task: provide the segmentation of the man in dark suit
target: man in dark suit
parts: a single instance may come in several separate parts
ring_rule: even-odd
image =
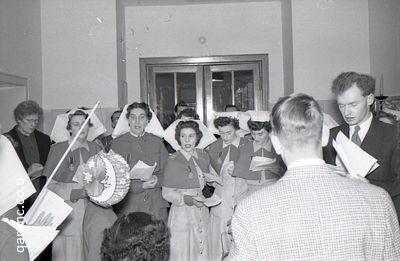
[[[400,156],[396,132],[396,128],[389,124],[384,123],[375,118],[370,111],[370,107],[374,102],[375,79],[369,75],[361,74],[354,72],[343,72],[334,80],[331,89],[336,96],[337,102],[345,123],[330,130],[330,141],[324,151],[324,156],[326,163],[335,164],[336,152],[332,145],[332,141],[341,130],[342,132],[365,151],[377,159],[380,166],[365,177],[373,184],[383,188],[390,194],[394,202],[398,214],[400,214],[400,184],[398,181],[399,167],[396,158]]]

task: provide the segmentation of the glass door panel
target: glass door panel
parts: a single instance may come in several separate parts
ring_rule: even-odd
[[[152,76],[150,82],[150,88],[152,88],[149,99],[150,105],[153,108],[163,127],[167,127],[175,118],[174,111],[174,107],[177,102],[184,101],[196,110],[202,119],[203,108],[202,89],[202,76],[201,67],[193,66],[171,66],[165,67],[159,66],[161,67],[153,67],[151,71]]]
[[[258,109],[257,105],[260,104],[262,95],[259,79],[259,64],[250,64],[238,64],[205,66],[205,82],[206,118],[210,119],[213,112],[224,111],[225,106],[230,104],[235,105],[242,111]]]

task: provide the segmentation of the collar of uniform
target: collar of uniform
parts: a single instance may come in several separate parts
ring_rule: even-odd
[[[198,159],[198,156],[197,151],[198,150],[194,149],[193,153],[190,153],[182,149],[180,149],[180,151],[184,157],[188,160],[190,160],[191,157],[193,157],[197,159]]]
[[[253,141],[253,145],[254,151],[255,152],[263,148],[264,149],[268,151],[271,151],[272,147],[272,144],[270,139],[268,139],[267,143],[261,146],[257,144]]]
[[[77,139],[76,141],[72,147],[71,150],[71,152],[77,150],[75,149],[83,148],[87,150],[88,152],[89,150],[89,146],[87,141],[85,141],[82,143],[80,143]],[[71,145],[72,139],[71,137],[68,141],[69,145],[70,143]]]
[[[129,133],[133,136],[137,138],[138,138],[142,137],[145,133],[145,131],[140,135],[138,135],[134,134],[131,130]]]
[[[325,165],[325,161],[319,158],[307,158],[303,159],[297,160],[291,163],[288,167],[288,169],[291,169],[297,167],[312,165]]]
[[[234,145],[235,147],[239,147],[240,141],[240,137],[238,136],[229,144],[224,144],[224,142],[222,142],[222,148],[229,147],[227,146]]]

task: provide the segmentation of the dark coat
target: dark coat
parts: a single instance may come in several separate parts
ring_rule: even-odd
[[[51,145],[51,140],[49,136],[35,129],[34,133],[38,148],[40,156],[40,164],[44,166],[46,162]],[[13,145],[22,163],[26,170],[29,168],[29,167],[26,161],[21,142],[17,133],[17,125],[7,133],[3,134],[8,137]]]
[[[396,130],[395,126],[381,122],[375,118],[373,118],[369,129],[360,147],[369,154],[377,159],[380,166],[365,177],[373,184],[383,188],[393,197],[400,194],[400,188],[398,180],[398,169],[399,171],[398,161],[395,157],[400,157]],[[339,131],[342,131],[345,136],[349,137],[349,126],[345,123],[330,130],[330,137],[328,145],[323,150],[325,162],[331,164],[335,164],[336,152],[332,145],[332,141],[337,135]]]

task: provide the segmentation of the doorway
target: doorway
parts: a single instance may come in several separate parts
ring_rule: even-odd
[[[254,110],[265,110],[268,106],[268,54],[258,55],[241,55],[188,58],[184,57],[162,58],[141,58],[140,63],[142,99],[147,101],[154,110],[163,126],[169,125],[174,116],[174,105],[180,101],[184,101],[197,111],[201,120],[206,123],[210,120],[214,112],[224,111],[226,105],[236,105],[241,111]]]

